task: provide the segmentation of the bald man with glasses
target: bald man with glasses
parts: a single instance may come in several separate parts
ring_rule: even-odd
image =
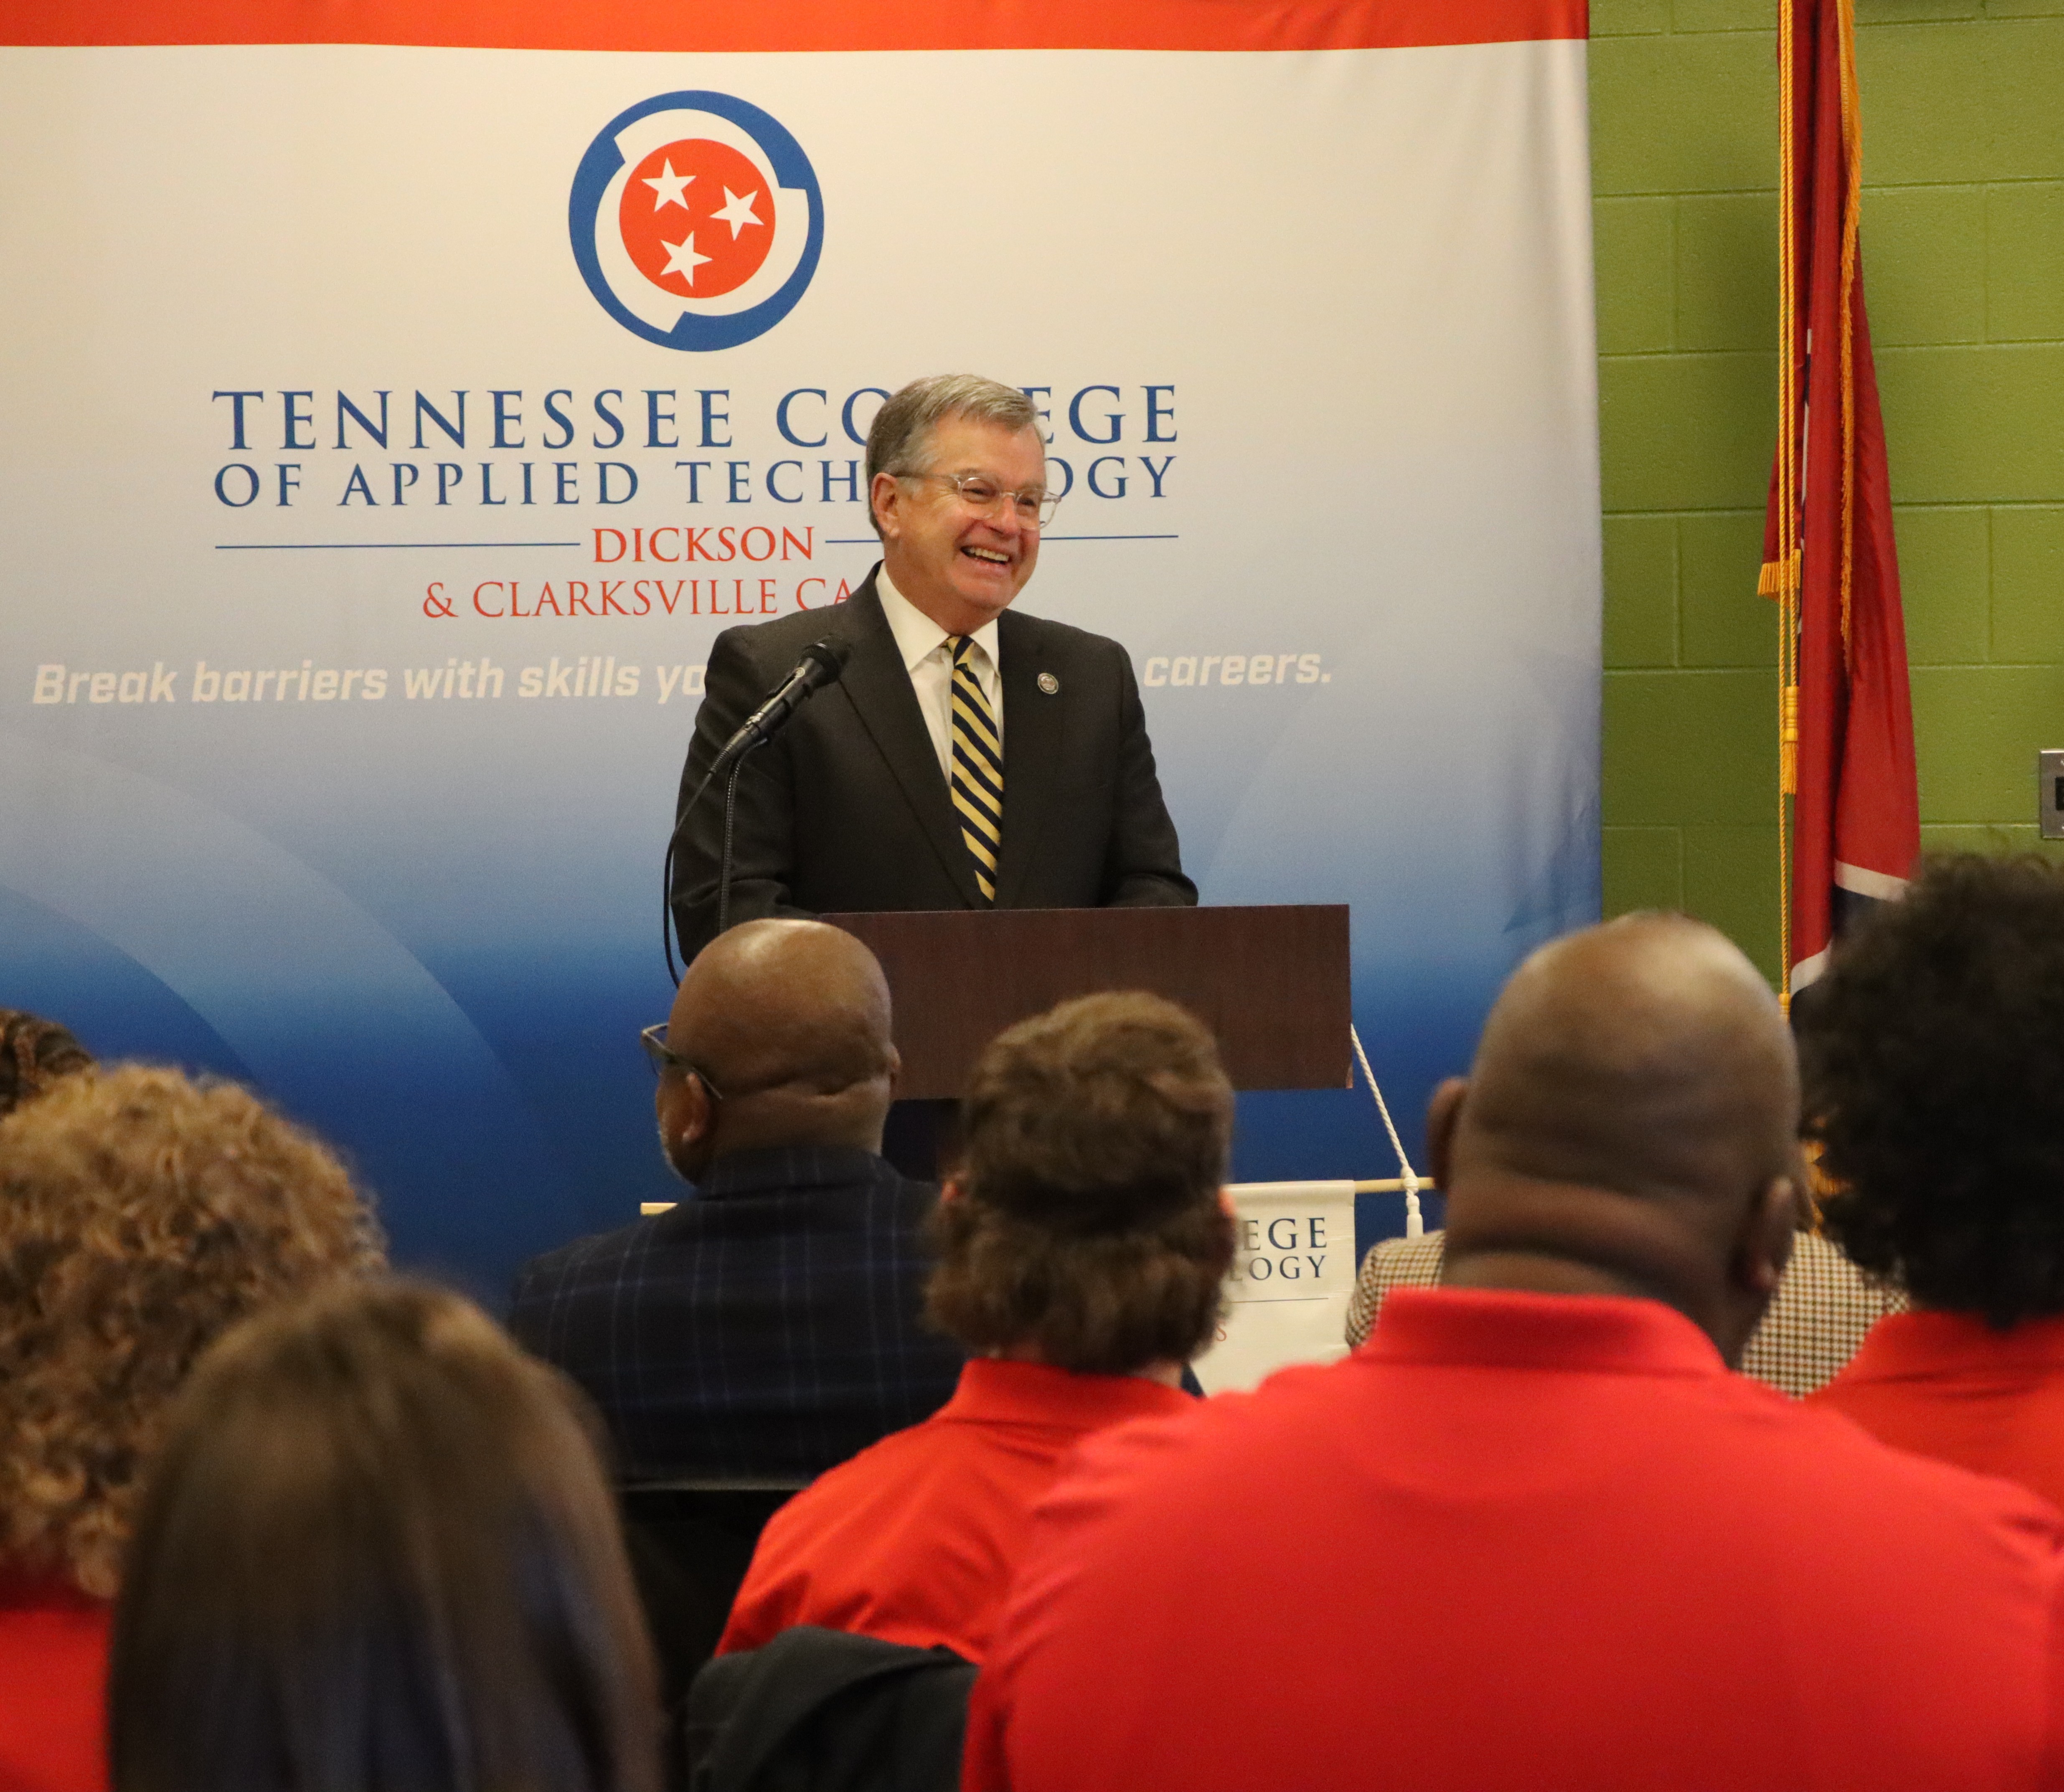
[[[680,815],[724,743],[815,640],[837,638],[852,648],[841,677],[748,760],[737,783],[728,919],[854,911],[1193,904],[1196,898],[1159,786],[1130,657],[1116,642],[1011,609],[1037,566],[1041,535],[1058,501],[1046,489],[1044,445],[1025,393],[975,376],[945,376],[905,385],[878,413],[868,441],[870,520],[882,542],[882,559],[845,604],[724,631],[714,643],[679,794]],[[685,956],[716,936],[726,804],[715,791],[687,816],[676,848],[670,900]]]
[[[670,1210],[569,1245],[526,1265],[517,1278],[510,1326],[521,1343],[578,1380],[603,1413],[628,1480],[800,1485],[879,1438],[930,1415],[954,1391],[962,1353],[921,1322],[928,1260],[921,1232],[937,1190],[899,1174],[879,1154],[899,1061],[891,1040],[889,997],[878,962],[857,938],[817,922],[764,919],[732,928],[687,969],[667,1023],[642,1036],[659,1077],[655,1103],[663,1154],[693,1192]]]

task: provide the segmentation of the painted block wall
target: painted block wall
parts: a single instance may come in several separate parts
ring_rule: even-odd
[[[1776,0],[1593,0],[1590,63],[1605,544],[1604,892],[1607,914],[1644,906],[1681,908],[1725,929],[1774,977],[1777,956],[1775,609],[1755,593],[1775,414]],[[2064,0],[1857,0],[1857,58],[1864,134],[1863,263],[1885,409],[1913,681],[1924,845],[2001,851],[2034,847],[2037,749],[2064,746]]]

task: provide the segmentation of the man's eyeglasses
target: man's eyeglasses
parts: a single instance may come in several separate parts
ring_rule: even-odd
[[[1051,521],[1061,501],[1061,496],[1037,489],[1005,492],[992,480],[980,475],[913,473],[898,475],[905,478],[934,481],[953,487],[964,504],[979,514],[992,514],[1007,502],[1022,526],[1038,528]]]
[[[707,1074],[687,1058],[671,1049],[664,1042],[669,1023],[660,1023],[640,1031],[639,1040],[657,1077],[670,1070],[682,1076],[693,1075],[700,1081],[712,1099],[721,1101],[724,1097],[721,1090]]]

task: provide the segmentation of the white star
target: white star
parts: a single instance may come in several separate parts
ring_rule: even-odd
[[[655,191],[655,211],[668,204],[676,204],[688,209],[683,190],[695,177],[691,175],[675,175],[671,167],[671,159],[663,160],[662,175],[646,178],[644,182]]]
[[[724,188],[726,203],[723,207],[713,210],[712,219],[729,223],[732,240],[736,240],[742,228],[748,223],[762,226],[763,223],[752,208],[758,196],[758,189],[741,196],[733,194],[728,186]]]
[[[661,246],[670,251],[670,259],[662,275],[678,273],[692,287],[695,268],[710,261],[712,258],[696,252],[694,247],[694,234],[691,231],[683,243],[676,244],[663,242]]]

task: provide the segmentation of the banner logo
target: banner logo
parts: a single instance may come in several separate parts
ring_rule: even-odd
[[[728,95],[696,90],[658,95],[624,111],[604,127],[584,153],[571,187],[568,222],[574,260],[594,298],[618,323],[647,341],[685,351],[705,352],[732,348],[761,336],[788,315],[811,284],[821,253],[824,224],[821,194],[813,168],[794,137],[766,111]]]

